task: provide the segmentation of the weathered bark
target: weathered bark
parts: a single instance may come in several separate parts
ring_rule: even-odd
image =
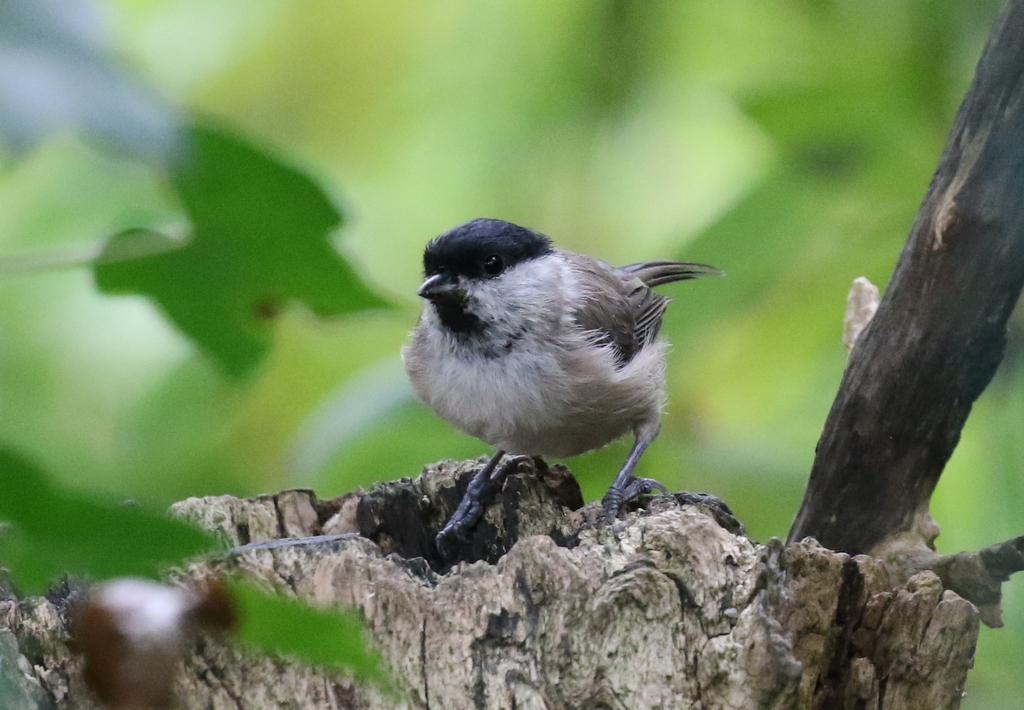
[[[855,554],[910,554],[929,550],[939,529],[927,519],[929,500],[975,400],[987,386],[1004,354],[1007,321],[1024,284],[1024,1],[1010,0],[996,23],[916,221],[879,308],[854,349],[819,443],[805,497],[788,539],[792,541],[812,536],[828,548]]]
[[[220,533],[232,548],[216,559],[193,564],[178,576],[198,579],[225,572],[241,573],[320,604],[360,608],[400,687],[398,695],[295,664],[241,653],[222,638],[199,637],[184,665],[176,691],[183,707],[234,708],[737,708],[936,709],[958,707],[978,631],[978,613],[970,603],[944,588],[931,571],[904,580],[873,559],[832,552],[814,543],[756,545],[716,499],[686,494],[653,497],[646,508],[612,524],[595,522],[598,506],[579,507],[568,472],[526,465],[509,480],[465,554],[482,560],[445,569],[437,558],[399,555],[430,539],[455,506],[475,463],[429,467],[420,478],[380,485],[368,494],[331,503],[319,503],[309,491],[293,491],[246,501],[230,498],[191,499],[175,506],[176,512]],[[0,605],[0,638],[0,672],[19,665],[24,693],[45,696],[58,708],[94,708],[79,679],[79,663],[65,645],[68,610],[64,593]],[[22,655],[10,658],[15,636]]]

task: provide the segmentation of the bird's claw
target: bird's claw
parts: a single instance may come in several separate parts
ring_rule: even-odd
[[[600,517],[609,521],[617,516],[623,505],[636,500],[641,496],[649,494],[656,490],[667,494],[667,488],[660,482],[655,479],[649,478],[634,477],[624,487],[620,488],[613,484],[606,493],[602,500],[603,509]]]
[[[435,537],[435,546],[442,557],[447,560],[453,559],[455,555],[455,548],[458,543],[464,543],[468,541],[468,531],[475,526],[483,515],[484,507],[478,495],[487,491],[477,489],[467,492],[456,511],[439,533]]]
[[[624,492],[624,501],[626,502],[634,500],[640,496],[652,493],[655,490],[659,490],[662,494],[668,492],[665,486],[660,482],[655,479],[649,478],[637,478],[631,483],[627,487]]]
[[[454,558],[455,554],[455,546],[459,543],[464,543],[468,541],[467,526],[461,521],[456,521],[453,519],[435,536],[435,546],[442,557],[446,560],[450,560]]]
[[[493,467],[490,462],[472,479],[456,511],[435,538],[435,546],[443,558],[447,560],[454,559],[456,551],[455,547],[458,542],[469,542],[469,532],[479,523],[487,507],[501,490],[508,475],[517,469],[525,461],[532,461],[531,457],[518,455],[506,458],[503,462],[495,461]]]
[[[711,494],[686,492],[678,492],[674,494],[677,501],[683,504],[696,506],[708,513],[724,528],[735,534],[745,534],[745,529],[743,525],[736,517],[728,505],[720,498]]]

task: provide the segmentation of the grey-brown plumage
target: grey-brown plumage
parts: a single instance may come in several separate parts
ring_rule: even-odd
[[[471,528],[482,512],[482,501],[501,484],[504,472],[496,467],[503,453],[567,457],[598,448],[632,431],[636,444],[604,499],[606,513],[614,516],[623,502],[662,485],[653,480],[636,478],[632,472],[643,451],[657,436],[665,386],[665,342],[657,337],[670,299],[650,287],[719,272],[711,266],[673,261],[644,262],[617,268],[589,257],[553,248],[547,237],[501,220],[481,219],[468,222],[434,239],[424,252],[425,280],[418,293],[428,300],[403,358],[416,394],[452,425],[495,446],[498,452],[473,481],[460,509],[437,538],[443,554],[454,538]]]
[[[655,286],[705,275],[720,273],[714,267],[686,262],[662,261],[642,262],[616,268],[596,259],[568,252],[561,252],[574,266],[586,275],[584,279],[600,285],[603,292],[581,302],[576,310],[575,319],[582,328],[602,333],[597,342],[612,344],[618,351],[620,363],[624,364],[630,361],[637,352],[654,341],[661,329],[662,318],[672,299],[652,290]]]

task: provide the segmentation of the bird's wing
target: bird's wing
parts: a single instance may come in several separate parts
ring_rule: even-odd
[[[620,270],[636,276],[649,286],[653,287],[672,282],[691,279],[703,276],[720,276],[724,274],[717,268],[708,265],[688,262],[666,261],[662,260],[636,263],[620,267]]]
[[[590,284],[588,292],[578,299],[574,316],[577,323],[586,330],[594,332],[596,342],[610,344],[615,348],[620,367],[625,365],[644,347],[655,340],[661,328],[663,316],[671,299],[652,290],[654,286],[709,275],[721,275],[722,271],[710,266],[687,262],[665,261],[642,262],[616,268],[596,259],[568,252],[563,252],[574,268],[581,272],[581,283]]]
[[[651,290],[638,276],[591,258],[566,252],[567,258],[580,275],[580,283],[586,284],[586,291],[575,300],[574,318],[581,328],[594,334],[594,342],[611,345],[615,350],[620,368],[625,365],[645,346],[654,340],[660,329],[662,317],[671,299]]]
[[[620,267],[617,271],[622,272],[638,279],[644,284],[645,289],[634,294],[632,302],[637,312],[637,318],[635,328],[637,339],[641,347],[654,340],[660,330],[663,316],[671,299],[654,292],[650,288],[677,281],[687,280],[703,276],[723,276],[723,272],[715,267],[697,263],[661,260],[657,261],[641,262]]]

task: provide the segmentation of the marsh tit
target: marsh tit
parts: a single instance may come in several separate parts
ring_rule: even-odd
[[[547,236],[499,219],[473,219],[431,240],[424,252],[425,278],[417,293],[426,300],[423,312],[402,355],[416,394],[445,421],[497,448],[497,452],[472,480],[458,510],[437,537],[438,551],[449,558],[454,537],[463,537],[479,521],[486,503],[500,488],[510,466],[497,467],[505,453],[563,458],[599,448],[631,431],[636,439],[627,459],[602,500],[604,516],[614,517],[624,503],[664,486],[656,480],[633,475],[639,458],[658,435],[665,396],[665,341],[657,337],[670,299],[651,290],[654,286],[721,272],[711,266],[675,261],[649,261],[616,268],[594,258],[554,248]]]

